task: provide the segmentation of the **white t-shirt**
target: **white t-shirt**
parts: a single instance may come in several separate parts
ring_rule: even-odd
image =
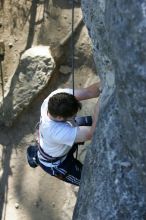
[[[48,104],[49,98],[58,93],[64,92],[72,94],[72,89],[57,89],[48,96],[44,101],[41,107],[41,121],[39,131],[39,137],[40,145],[44,152],[53,157],[59,157],[67,154],[71,148],[74,143],[76,137],[77,131],[77,127],[73,127],[70,123],[66,122],[58,122],[51,120],[47,114]],[[57,162],[52,164],[47,162],[41,161],[42,164],[49,167],[56,166],[60,161]],[[39,159],[44,159],[40,154],[38,151],[38,155]],[[66,157],[66,156],[61,160],[63,161]]]

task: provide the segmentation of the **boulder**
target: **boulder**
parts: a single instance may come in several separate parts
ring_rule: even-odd
[[[22,55],[20,59],[20,62],[17,69],[7,87],[7,93],[4,99],[4,103],[2,105],[2,101],[1,99],[0,118],[0,123],[5,125],[10,126],[14,120],[24,109],[28,107],[31,102],[38,94],[48,83],[55,67],[55,65],[53,57],[51,56],[51,52],[49,47],[47,46],[35,46],[25,51]]]

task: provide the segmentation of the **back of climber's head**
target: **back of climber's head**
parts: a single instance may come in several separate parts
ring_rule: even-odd
[[[65,119],[72,117],[77,114],[78,110],[82,109],[81,108],[81,104],[76,98],[74,95],[66,93],[62,92],[64,93],[58,93],[50,97],[48,104],[48,111],[51,116],[55,118],[59,116]]]

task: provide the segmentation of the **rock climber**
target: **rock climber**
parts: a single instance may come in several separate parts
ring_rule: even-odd
[[[46,172],[66,182],[79,186],[81,177],[82,163],[74,157],[74,153],[77,149],[78,143],[88,141],[86,140],[91,140],[95,129],[99,111],[98,102],[95,107],[95,111],[92,119],[93,122],[91,126],[77,126],[74,119],[78,112],[81,108],[81,103],[80,101],[96,97],[98,97],[100,93],[100,81],[82,89],[76,89],[73,96],[73,90],[66,88],[62,89],[58,89],[54,91],[46,98],[42,104],[41,109],[41,113],[39,129],[39,143],[38,158],[40,167]]]

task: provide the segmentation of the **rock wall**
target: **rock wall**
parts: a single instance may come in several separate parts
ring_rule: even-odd
[[[82,8],[85,22],[92,40],[94,56],[98,71],[101,79],[103,90],[100,99],[100,112],[96,130],[91,146],[88,151],[86,156],[78,198],[74,212],[73,220],[142,220],[146,219],[146,159],[145,161],[146,153],[145,149],[146,143],[146,124],[145,120],[146,116],[146,21],[146,0],[130,0],[132,1],[122,0],[82,0]]]

